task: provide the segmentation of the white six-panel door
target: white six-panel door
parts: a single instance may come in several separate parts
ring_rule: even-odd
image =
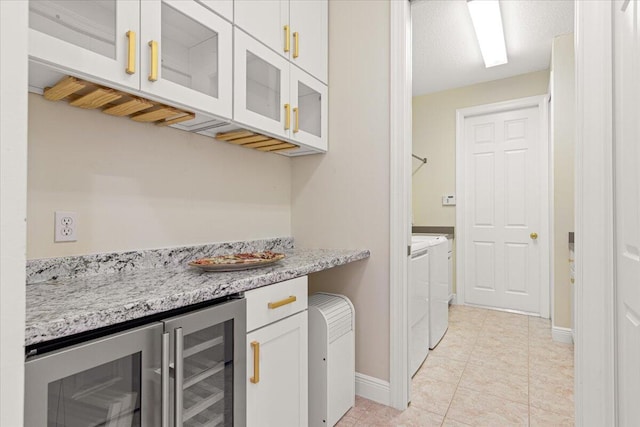
[[[627,1],[616,0],[614,4],[614,89],[615,93],[614,116],[615,186],[614,202],[615,216],[615,242],[616,294],[617,366],[618,422],[620,426],[640,426],[640,406],[638,400],[640,393],[640,170],[640,28],[639,8],[637,0]]]
[[[464,157],[463,163],[465,180],[464,184],[464,239],[461,243],[464,247],[464,290],[466,303],[540,314],[541,266],[541,256],[549,256],[541,251],[541,218],[540,209],[543,195],[541,191],[541,163],[540,112],[536,106],[464,118]]]

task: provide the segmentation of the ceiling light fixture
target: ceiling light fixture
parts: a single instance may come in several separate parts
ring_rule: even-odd
[[[503,26],[501,17],[500,6],[498,0],[467,0],[467,4],[475,30],[476,35],[485,64],[486,68],[508,63],[507,57]]]

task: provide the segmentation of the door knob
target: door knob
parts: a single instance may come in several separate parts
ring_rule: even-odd
[[[538,238],[538,234],[536,232],[532,232],[530,235],[530,238],[534,240],[536,240]]]

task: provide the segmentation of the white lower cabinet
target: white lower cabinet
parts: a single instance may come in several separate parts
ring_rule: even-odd
[[[256,330],[248,331],[246,344],[247,358],[247,427],[299,427],[308,425],[308,338],[307,281],[304,277],[247,292],[246,296],[248,305],[255,304],[261,305],[253,312],[263,310],[276,313],[280,310],[288,316],[272,322],[256,325]],[[287,313],[297,304],[297,313],[293,314]],[[252,317],[248,310],[248,321]],[[303,289],[303,297],[298,297]]]

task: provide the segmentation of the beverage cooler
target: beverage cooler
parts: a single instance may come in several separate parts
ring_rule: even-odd
[[[25,427],[160,427],[245,426],[245,381],[246,363],[245,359],[246,303],[244,299],[233,299],[208,308],[173,317],[41,355],[29,358],[26,363]]]

